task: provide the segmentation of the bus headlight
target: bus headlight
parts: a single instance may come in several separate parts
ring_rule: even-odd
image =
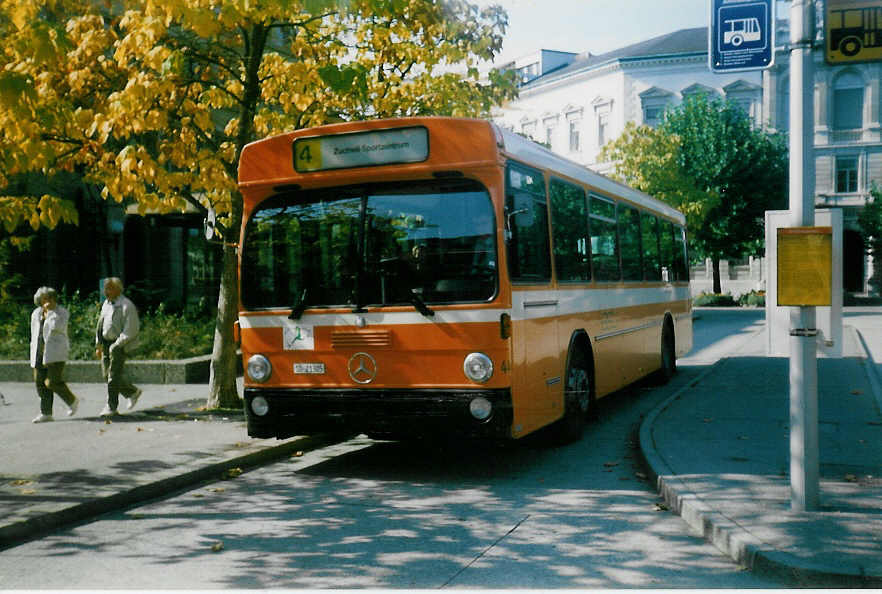
[[[251,404],[251,408],[254,414],[258,416],[264,416],[268,413],[269,409],[269,405],[267,400],[262,396],[257,396],[252,399]]]
[[[463,366],[464,373],[468,379],[478,383],[486,383],[492,377],[493,371],[493,364],[490,358],[483,353],[477,352],[473,352],[466,356]]]
[[[264,356],[260,354],[255,354],[250,357],[247,364],[247,370],[248,374],[255,382],[262,383],[268,380],[272,372],[272,367],[270,361]]]

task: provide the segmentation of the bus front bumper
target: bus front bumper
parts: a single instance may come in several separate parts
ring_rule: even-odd
[[[502,439],[511,437],[512,403],[509,389],[487,390],[456,390],[442,389],[402,390],[345,390],[321,389],[245,388],[245,402],[248,436],[258,438],[281,438],[314,433],[339,432],[366,433],[371,436],[394,438],[411,438],[436,435],[452,435],[477,438]],[[470,404],[477,398],[485,399],[492,405],[489,419],[477,420],[470,411]],[[252,404],[257,396],[264,398],[268,406],[264,416],[255,414]]]

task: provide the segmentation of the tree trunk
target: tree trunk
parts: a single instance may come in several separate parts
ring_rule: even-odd
[[[722,294],[721,284],[720,263],[720,259],[717,255],[712,257],[713,276],[713,294]]]
[[[209,393],[206,407],[210,409],[217,408],[241,408],[242,402],[237,389],[237,345],[233,335],[233,329],[238,313],[237,252],[236,246],[225,244],[223,250],[223,268],[219,296],[212,355],[210,364]]]

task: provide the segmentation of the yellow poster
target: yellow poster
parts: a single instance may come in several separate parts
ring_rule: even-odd
[[[796,227],[792,228],[778,228],[777,233],[777,306],[830,306],[832,299],[832,227]]]

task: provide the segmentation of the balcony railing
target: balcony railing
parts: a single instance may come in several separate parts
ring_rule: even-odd
[[[847,130],[830,130],[830,143],[844,143],[857,142],[861,141],[863,133],[862,129],[851,129]]]

